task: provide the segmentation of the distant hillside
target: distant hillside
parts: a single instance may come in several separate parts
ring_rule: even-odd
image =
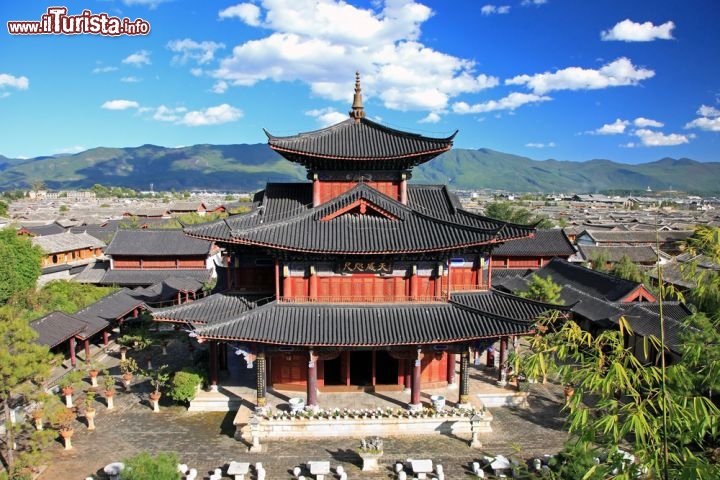
[[[180,148],[168,148],[151,145],[128,148],[95,148],[77,154],[26,159],[12,159],[0,156],[0,189],[28,188],[31,183],[42,180],[49,189],[87,188],[95,184],[130,187],[139,190],[148,190],[151,182],[155,190],[190,190],[195,189],[245,191],[257,191],[267,182],[290,182],[306,180],[306,173],[304,169],[283,159],[265,144],[243,145],[198,145]],[[577,162],[551,160],[541,161],[485,149],[474,150],[454,149],[413,171],[413,183],[448,183],[455,189],[487,189],[520,192],[566,192],[589,193],[607,190],[645,190],[648,186],[655,191],[672,189],[703,194],[720,193],[720,163],[702,163],[687,159],[664,159],[651,163],[631,165],[604,160]]]

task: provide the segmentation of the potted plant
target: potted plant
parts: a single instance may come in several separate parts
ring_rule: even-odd
[[[94,430],[95,428],[94,420],[96,412],[94,406],[96,393],[90,390],[86,392],[85,403],[85,417],[88,423],[88,430]]]
[[[106,369],[103,373],[104,383],[104,392],[107,402],[107,409],[114,409],[114,400],[116,380]]]
[[[150,395],[150,398],[152,402],[154,412],[159,412],[159,400],[161,396],[160,388],[166,385],[170,379],[170,375],[168,371],[169,367],[168,365],[163,365],[156,369],[146,373],[150,378],[153,390]]]
[[[357,450],[358,455],[360,456],[363,462],[362,471],[375,471],[379,469],[379,465],[378,463],[379,459],[383,454],[383,440],[377,437],[368,441],[364,439],[361,440],[360,446]]]
[[[58,383],[59,388],[60,388],[65,399],[65,404],[68,408],[72,408],[73,406],[72,396],[74,392],[74,389],[79,383],[82,378],[81,372],[76,370],[72,370],[62,377]]]
[[[121,372],[124,385],[125,385],[126,391],[130,391],[130,385],[134,374],[138,369],[136,361],[132,358],[128,358],[120,361],[119,366]]]
[[[91,362],[88,366],[88,373],[91,383],[91,387],[96,388],[98,387],[97,379],[100,372],[99,365],[95,362]]]
[[[57,427],[64,442],[65,450],[70,450],[72,447],[71,439],[74,433],[73,424],[76,418],[76,413],[74,409],[70,408],[54,408],[52,415],[52,423]]]

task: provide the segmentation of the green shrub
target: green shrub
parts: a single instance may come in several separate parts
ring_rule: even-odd
[[[190,401],[195,395],[198,387],[203,381],[202,376],[196,371],[190,368],[186,368],[175,373],[172,378],[168,395],[173,400],[181,403]]]
[[[179,480],[181,475],[177,468],[179,461],[178,454],[173,452],[162,452],[153,457],[148,452],[143,452],[124,460],[125,468],[122,474],[123,480]]]

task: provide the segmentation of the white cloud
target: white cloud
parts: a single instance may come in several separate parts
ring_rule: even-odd
[[[221,94],[225,92],[227,90],[228,86],[227,82],[220,80],[213,85],[212,90],[214,93]]]
[[[111,110],[124,110],[132,108],[139,108],[139,103],[135,101],[120,99],[113,100],[107,101],[102,104],[101,108]]]
[[[154,120],[166,122],[175,122],[179,121],[182,117],[180,116],[185,112],[187,112],[187,108],[183,107],[174,107],[176,108],[167,107],[164,105],[160,105],[154,112],[152,117]]]
[[[221,60],[219,68],[212,72],[213,77],[235,86],[250,86],[262,81],[291,82],[306,82],[315,96],[336,101],[348,101],[352,92],[352,72],[359,70],[362,75],[363,96],[368,99],[378,96],[385,106],[392,109],[438,111],[446,109],[452,99],[462,94],[473,93],[498,85],[498,79],[475,71],[475,62],[443,53],[428,47],[418,41],[422,24],[432,16],[432,10],[412,0],[371,2],[366,9],[337,0],[262,0],[254,3],[261,11],[254,13],[246,6],[225,12],[223,16],[238,16],[271,31],[268,36],[234,46],[231,55]]]
[[[178,55],[174,55],[172,60],[176,63],[184,64],[191,59],[200,64],[203,64],[213,60],[215,51],[219,49],[225,48],[225,44],[209,41],[197,42],[191,39],[188,38],[180,40],[173,40],[167,43],[167,48],[172,51],[178,53]]]
[[[638,23],[625,19],[615,25],[612,29],[601,32],[601,40],[606,41],[615,40],[629,42],[645,42],[660,39],[668,40],[673,38],[672,31],[675,26],[673,22],[669,21],[658,26],[653,25],[651,22]]]
[[[637,117],[632,123],[637,127],[642,128],[650,127],[659,128],[664,126],[663,123],[655,120],[649,119],[642,117]]]
[[[330,107],[320,109],[312,109],[304,113],[309,116],[314,117],[321,127],[324,127],[333,125],[348,119],[347,114],[342,113]]]
[[[427,116],[418,121],[420,122],[418,123],[438,123],[441,119],[441,117],[439,113],[435,112],[429,112]]]
[[[121,82],[128,83],[137,83],[141,81],[141,79],[135,76],[125,76],[120,79]]]
[[[205,126],[222,124],[238,120],[243,116],[243,112],[240,110],[227,104],[222,104],[217,106],[208,108],[203,110],[190,111],[184,114],[178,123],[189,126]]]
[[[547,3],[547,0],[523,0],[521,4],[521,5],[525,6],[536,5],[534,6],[539,6]]]
[[[690,139],[694,138],[694,135],[666,134],[652,130],[644,129],[638,129],[632,133],[639,138],[640,138],[642,145],[651,147],[660,146],[671,146],[689,143]]]
[[[151,64],[150,57],[150,52],[145,50],[140,50],[130,55],[122,60],[122,63],[136,66],[149,65]]]
[[[259,26],[261,22],[260,16],[261,12],[260,8],[251,3],[244,3],[225,8],[218,13],[220,19],[233,18],[233,17],[238,18],[250,26]]]
[[[711,106],[701,105],[702,106],[698,109],[697,114],[702,116],[705,117],[716,117],[720,116],[720,110],[716,108]]]
[[[525,144],[526,147],[532,148],[536,148],[540,149],[545,148],[553,148],[557,145],[553,142],[545,143],[538,143],[533,142]]]
[[[588,133],[599,135],[611,135],[620,134],[624,133],[626,128],[629,124],[627,120],[616,119],[616,121],[610,124],[605,124],[601,127]]]
[[[505,5],[503,6],[499,6],[488,4],[481,7],[481,14],[487,16],[495,14],[508,14],[510,10],[510,6]]]
[[[540,94],[560,90],[583,90],[600,89],[618,86],[637,85],[640,81],[654,76],[654,71],[634,66],[629,59],[622,57],[612,62],[604,65],[599,69],[586,69],[579,67],[569,67],[552,73],[548,72],[534,75],[520,75],[505,81],[506,85],[525,85],[536,93]]]
[[[458,102],[453,105],[453,112],[460,114],[464,114],[483,113],[502,110],[514,110],[526,104],[532,104],[551,100],[551,97],[525,93],[513,92],[499,100],[491,100],[486,102],[470,105],[465,102]]]
[[[73,146],[60,148],[56,150],[55,151],[56,154],[72,154],[81,152],[87,150],[87,148],[83,146],[77,145]]]
[[[0,73],[0,90],[4,89],[7,87],[16,89],[21,90],[27,90],[29,87],[29,79],[24,76],[16,76],[9,74],[4,73]]]
[[[102,73],[106,73],[118,70],[118,68],[113,66],[105,66],[101,67],[97,67],[92,70],[92,73],[95,74]]]
[[[696,128],[707,131],[720,132],[720,110],[714,107],[705,105],[701,105],[701,106],[696,113],[701,116],[684,125],[686,129],[691,128]]]
[[[167,2],[171,0],[122,0],[123,3],[130,6],[135,5],[147,6],[151,9],[155,9],[158,5]]]

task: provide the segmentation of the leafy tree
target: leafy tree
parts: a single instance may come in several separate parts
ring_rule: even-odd
[[[642,283],[644,279],[643,273],[636,263],[632,262],[627,255],[623,255],[620,260],[613,265],[610,273],[621,278],[639,283]]]
[[[40,384],[49,374],[54,356],[50,353],[47,347],[33,342],[37,334],[24,320],[12,315],[3,314],[0,318],[0,400],[6,425],[5,452],[5,461],[10,466],[14,464],[13,448],[15,432],[10,423],[12,402],[20,394],[38,391]]]
[[[542,229],[553,228],[554,224],[547,218],[543,216],[535,215],[529,210],[525,208],[515,206],[509,202],[491,202],[485,206],[485,215],[489,217],[511,223],[523,225],[534,225]]]
[[[147,452],[142,452],[134,456],[124,460],[125,468],[122,474],[123,480],[179,480],[181,475],[177,468],[179,461],[178,453],[173,453],[163,452],[159,453],[154,457]]]
[[[599,250],[594,253],[591,257],[589,262],[590,266],[593,270],[602,272],[607,273],[609,272],[608,266],[609,258],[606,252]]]
[[[705,312],[712,316],[718,316],[720,309],[720,275],[717,270],[702,267],[699,263],[706,262],[720,265],[720,227],[715,227],[703,225],[698,225],[693,234],[684,244],[684,248],[691,254],[699,256],[681,267],[682,274],[685,279],[692,281],[695,285],[687,297],[690,302],[696,306],[698,310]]]
[[[6,305],[0,309],[9,309],[27,321],[43,316],[53,311],[60,311],[68,314],[72,314],[106,296],[117,289],[110,287],[102,287],[62,280],[58,280],[47,283],[39,290],[31,289],[15,292],[8,300]]]
[[[0,304],[4,304],[14,292],[34,287],[41,273],[41,262],[44,255],[43,250],[33,244],[27,236],[19,236],[13,228],[0,229],[0,279]]]
[[[541,302],[558,305],[562,305],[564,302],[560,296],[563,287],[555,283],[551,277],[543,278],[534,273],[528,283],[528,290],[518,293],[518,296]]]
[[[7,217],[8,213],[8,204],[4,201],[0,200],[0,217]]]
[[[713,456],[720,437],[720,411],[707,394],[703,393],[696,379],[687,373],[694,363],[682,362],[665,367],[643,364],[626,345],[632,332],[622,317],[619,330],[605,330],[595,336],[583,330],[573,321],[558,322],[559,317],[548,316],[538,322],[538,330],[546,330],[545,346],[553,354],[544,356],[550,363],[549,369],[557,371],[562,382],[572,384],[575,391],[567,403],[569,432],[574,435],[577,448],[598,448],[603,452],[613,454],[623,447],[631,451],[638,462],[620,470],[610,478],[637,478],[646,468],[649,478],[717,479],[720,472],[720,465]],[[558,478],[609,478],[606,476],[594,477],[599,472],[610,474],[607,464],[592,466],[581,476]],[[664,348],[656,338],[646,338],[645,349],[662,352]]]

